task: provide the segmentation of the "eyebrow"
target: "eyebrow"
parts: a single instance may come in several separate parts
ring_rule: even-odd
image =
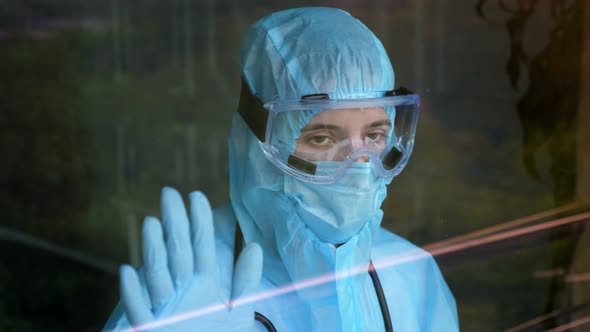
[[[334,125],[326,124],[322,123],[318,123],[318,124],[309,125],[302,128],[301,129],[302,133],[321,129],[336,130],[342,130],[342,128],[338,126]],[[364,126],[362,130],[368,130],[366,129],[384,126],[387,126],[391,127],[391,122],[388,118],[387,120],[382,120],[376,121]]]
[[[365,126],[364,129],[367,129],[376,127],[387,126],[391,127],[391,121],[388,119],[384,120],[382,120],[376,121],[370,124]]]
[[[309,125],[301,129],[301,132],[306,132],[318,130],[322,129],[335,130],[342,130],[342,128],[338,126],[334,125],[326,124],[319,123],[321,124],[317,124]],[[388,119],[384,120],[379,120],[364,126],[363,130],[365,130],[371,128],[379,127],[384,126],[391,126],[391,121]]]
[[[313,131],[321,129],[338,130],[342,129],[341,128],[341,127],[335,125],[331,125],[323,124],[319,123],[321,124],[308,125],[301,129],[301,132],[306,132]]]

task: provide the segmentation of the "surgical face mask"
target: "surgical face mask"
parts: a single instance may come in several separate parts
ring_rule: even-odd
[[[327,185],[319,185],[301,180],[290,176],[284,176],[285,182],[284,191],[294,201],[296,213],[309,229],[322,241],[334,244],[344,243],[360,231],[364,225],[376,216],[382,203],[386,196],[386,185],[388,181],[376,174],[371,163],[367,162],[352,162],[344,174],[334,183]],[[328,169],[335,169],[341,167],[340,162],[319,162],[320,167]]]

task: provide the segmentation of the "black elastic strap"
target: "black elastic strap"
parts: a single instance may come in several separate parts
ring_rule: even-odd
[[[242,84],[238,112],[255,135],[261,142],[265,142],[266,129],[269,112],[263,106],[262,102],[255,96],[251,92],[249,87],[242,77]]]
[[[414,94],[411,90],[407,89],[406,87],[400,86],[400,87],[394,90],[388,91],[386,92],[386,96],[398,96]]]
[[[389,312],[385,296],[384,297],[383,289],[372,261],[370,261],[369,267],[368,271],[374,286],[378,299],[383,318],[386,332],[393,332],[393,329]]]

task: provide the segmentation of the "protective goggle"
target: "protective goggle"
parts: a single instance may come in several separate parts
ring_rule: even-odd
[[[353,162],[363,161],[372,162],[374,171],[383,178],[391,178],[399,174],[407,163],[413,148],[419,108],[419,96],[404,88],[398,89],[384,93],[385,97],[356,99],[330,99],[328,94],[319,94],[304,96],[300,100],[288,101],[274,101],[261,105],[260,101],[249,93],[248,87],[244,85],[240,103],[240,114],[259,140],[263,152],[272,163],[287,174],[302,180],[319,184],[331,184],[341,178]]]

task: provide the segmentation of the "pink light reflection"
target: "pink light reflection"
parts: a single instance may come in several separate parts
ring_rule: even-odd
[[[236,306],[249,304],[269,298],[295,291],[317,286],[337,280],[368,272],[368,262],[356,267],[334,273],[330,273],[284,286],[268,291],[261,292],[232,301],[225,304],[216,304],[206,307],[176,315],[150,323],[118,331],[130,332],[139,331],[152,328],[160,327],[212,313],[222,310],[226,310],[228,306]],[[419,248],[400,254],[398,254],[373,261],[374,266],[377,270],[402,264],[429,257],[430,255],[435,256],[468,249],[482,245],[491,243],[523,235],[529,233],[535,232],[565,225],[590,218],[590,212],[584,213],[559,219],[548,221],[540,224],[490,235],[481,238],[434,248],[429,253]],[[582,324],[590,322],[590,318]],[[564,330],[555,330],[555,332],[560,331]]]
[[[585,316],[585,317],[578,319],[568,323],[547,331],[548,332],[559,332],[570,331],[570,329],[584,325],[590,323],[590,316]]]
[[[191,311],[179,314],[150,323],[144,324],[121,330],[115,330],[122,332],[130,332],[141,331],[173,324],[186,320],[227,309],[228,306],[236,306],[249,304],[269,298],[291,292],[325,284],[336,280],[350,277],[355,275],[367,273],[368,269],[368,262],[356,267],[334,273],[325,274],[318,277],[287,285],[271,290],[258,293],[240,298],[236,300],[223,304],[216,304]],[[430,255],[421,249],[417,249],[385,259],[381,259],[373,262],[376,269],[405,263],[420,259],[429,257]]]

